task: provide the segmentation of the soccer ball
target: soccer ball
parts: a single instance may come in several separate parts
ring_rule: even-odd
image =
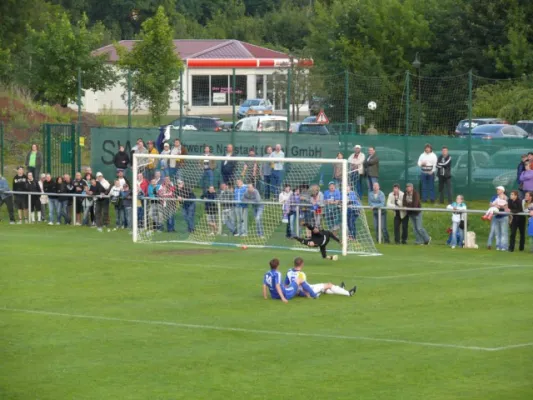
[[[338,255],[333,255],[332,258],[333,261],[337,261],[338,259]]]
[[[368,109],[374,111],[372,110],[376,110],[377,106],[376,102],[372,101],[371,100],[368,104]]]

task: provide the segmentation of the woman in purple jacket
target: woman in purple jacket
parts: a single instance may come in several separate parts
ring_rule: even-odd
[[[525,165],[525,169],[520,175],[521,190],[523,190],[523,192],[529,192],[533,191],[533,173],[532,164],[526,162]]]

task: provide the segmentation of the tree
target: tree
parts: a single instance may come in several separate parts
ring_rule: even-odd
[[[105,63],[105,57],[94,56],[90,53],[101,44],[102,30],[98,28],[90,30],[87,27],[87,17],[85,16],[80,20],[77,26],[72,26],[66,13],[61,13],[41,31],[30,29],[25,55],[30,62],[27,76],[30,89],[38,94],[40,98],[54,104],[58,103],[65,106],[77,97],[78,87],[78,68],[82,71],[83,89],[104,90],[114,84],[116,76],[111,66]]]
[[[133,101],[136,107],[143,101],[147,102],[154,124],[159,124],[161,117],[167,113],[170,106],[170,94],[180,76],[182,63],[175,51],[173,40],[173,30],[162,6],[160,6],[154,17],[146,20],[142,25],[140,36],[140,41],[136,43],[130,52],[117,44],[116,48],[119,55],[119,66],[125,71],[131,73],[131,81]]]

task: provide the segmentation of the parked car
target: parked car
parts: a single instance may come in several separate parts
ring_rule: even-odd
[[[188,130],[213,131],[219,132],[223,130],[223,126],[224,122],[219,118],[213,117],[191,116],[184,116],[183,118],[174,120],[170,125],[172,125],[174,129],[179,129],[180,125],[184,128],[181,129]]]
[[[528,138],[528,133],[523,129],[515,125],[499,124],[487,124],[478,126],[471,131],[472,138],[491,139],[524,139]]]
[[[452,158],[452,163],[451,170],[453,182],[456,187],[466,187],[468,183],[468,150],[450,150],[449,153]],[[472,151],[472,178],[473,180],[474,171],[482,165],[486,165],[489,161],[490,157],[488,153],[483,151]],[[415,183],[420,180],[421,170],[417,165],[408,168],[408,181]],[[402,172],[400,180],[404,180],[405,173]]]
[[[248,117],[242,119],[236,123],[235,128],[236,131],[265,132],[287,132],[287,118],[282,116],[266,115],[262,116],[258,116]]]
[[[505,182],[504,186],[509,187],[514,187],[516,180],[516,168],[523,154],[527,154],[529,150],[525,148],[512,149],[502,150],[494,153],[486,163],[477,166],[472,173],[472,182],[477,185],[492,185],[494,182]],[[500,183],[496,186],[503,184]]]
[[[530,139],[533,138],[533,120],[521,120],[517,122],[516,125],[517,126],[525,130],[528,134]]]
[[[472,121],[472,129],[473,129],[481,125],[492,124],[504,124],[508,123],[505,120],[497,118],[473,118]],[[469,119],[464,119],[459,122],[455,130],[455,136],[465,136],[469,134],[469,129],[470,123]]]
[[[237,116],[238,118],[242,118],[250,116],[259,114],[268,115],[272,114],[273,109],[272,105],[268,99],[249,99],[242,103],[238,109]]]
[[[294,133],[305,133],[310,134],[329,135],[330,133],[326,125],[314,123],[307,123],[304,122],[300,123],[296,123],[291,125],[291,131]]]
[[[317,116],[316,115],[314,116],[310,116],[305,118],[302,122],[303,123],[316,123]]]

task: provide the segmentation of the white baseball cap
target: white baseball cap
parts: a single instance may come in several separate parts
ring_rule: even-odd
[[[499,186],[495,188],[497,189],[495,190],[500,190],[505,192],[505,187],[503,186]]]

